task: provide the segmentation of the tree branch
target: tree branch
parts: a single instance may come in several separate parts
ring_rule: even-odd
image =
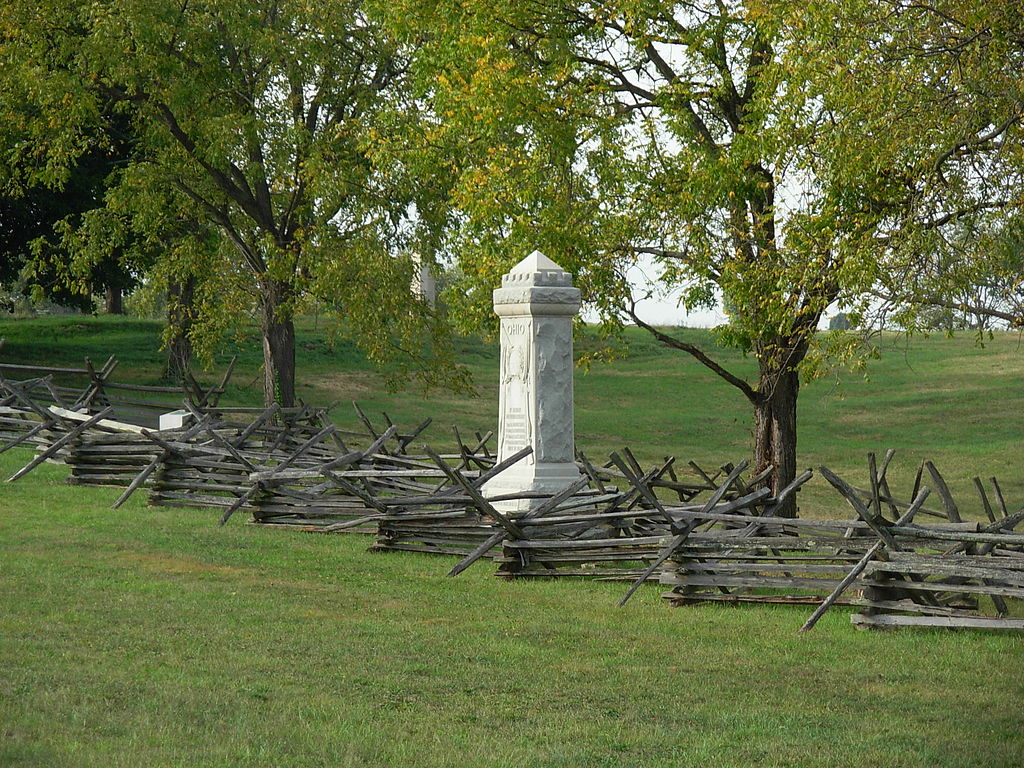
[[[909,297],[901,297],[875,290],[871,290],[870,294],[882,300],[892,304],[905,303],[913,303],[970,313],[975,315],[989,317],[1005,321],[1012,328],[1024,328],[1024,313],[1009,312],[992,307],[953,301],[937,295],[925,295]]]
[[[178,178],[172,180],[179,190],[195,202],[205,211],[212,222],[223,230],[229,239],[235,246],[254,275],[259,276],[266,272],[267,266],[261,257],[255,253],[234,226],[225,210],[218,207],[209,201],[198,192]]]
[[[979,136],[967,137],[955,143],[937,158],[933,166],[934,172],[940,172],[943,164],[957,153],[970,147],[975,147],[989,143],[1004,133],[1015,123],[1021,120],[1022,114],[1018,111],[1010,116],[1000,124],[993,127],[990,131]]]
[[[681,105],[688,115],[692,127],[699,138],[708,150],[717,155],[720,149],[707,125],[694,108],[691,99],[683,99]],[[667,81],[671,85],[678,81],[678,76],[657,50],[651,42],[644,47],[644,52],[650,62]],[[653,95],[649,100],[654,101]]]
[[[626,311],[636,325],[650,333],[660,342],[665,345],[688,353],[720,377],[740,390],[743,394],[754,406],[758,405],[761,399],[761,395],[751,387],[749,383],[733,374],[709,357],[698,347],[692,344],[679,340],[664,333],[640,319],[635,311],[635,301],[631,301]]]
[[[685,251],[647,246],[636,246],[621,245],[614,248],[618,252],[652,256],[662,259],[674,259],[692,265],[693,262],[689,254]],[[721,276],[720,272],[717,267],[710,265],[703,265],[713,279],[718,280]]]
[[[237,184],[223,171],[217,168],[199,155],[197,146],[195,142],[180,125],[176,117],[167,105],[161,102],[154,102],[153,106],[157,109],[160,120],[164,123],[171,135],[188,154],[196,162],[202,167],[220,189],[233,200],[258,224],[261,219],[260,212],[253,196],[247,185],[243,188]]]

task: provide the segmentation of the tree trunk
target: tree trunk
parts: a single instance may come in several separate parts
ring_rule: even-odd
[[[762,398],[755,406],[755,472],[759,473],[770,464],[774,469],[767,483],[775,495],[795,479],[797,472],[796,454],[797,444],[797,402],[799,391],[799,373],[791,367],[780,373],[762,368],[759,385]],[[780,516],[795,517],[797,513],[796,498],[792,497],[777,511]]]
[[[167,357],[165,369],[165,379],[182,382],[190,371],[193,355],[192,344],[189,335],[193,323],[194,301],[196,282],[195,277],[189,276],[181,282],[171,280],[168,286],[167,320],[170,331],[170,337],[167,344]]]
[[[120,315],[124,314],[122,295],[122,291],[120,286],[107,286],[105,294],[105,312],[108,314]]]
[[[295,403],[295,335],[293,322],[285,305],[291,294],[291,287],[266,276],[261,284],[261,325],[263,337],[264,361],[264,400],[267,408],[276,402],[283,407],[292,407]]]

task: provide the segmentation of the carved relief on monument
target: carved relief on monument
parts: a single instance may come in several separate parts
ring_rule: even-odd
[[[499,433],[502,437],[501,455],[506,456],[532,444],[533,430],[528,382],[530,374],[531,344],[530,322],[526,320],[505,320],[502,324],[502,350],[501,371],[502,397]],[[533,463],[532,455],[527,461]]]
[[[537,321],[536,350],[538,387],[546,396],[538,399],[537,457],[540,462],[570,462],[574,460],[573,449],[573,415],[572,336],[571,325],[560,318]]]

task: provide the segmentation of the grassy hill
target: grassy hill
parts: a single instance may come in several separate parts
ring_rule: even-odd
[[[454,580],[444,578],[450,560],[407,553],[369,554],[366,537],[299,534],[235,524],[219,529],[210,511],[146,507],[138,493],[122,510],[110,511],[116,490],[65,486],[66,468],[47,464],[14,485],[0,487],[0,766],[354,766],[600,768],[704,766],[1021,766],[1024,760],[1019,708],[1024,692],[1024,642],[1019,635],[940,631],[865,633],[851,628],[845,610],[833,610],[808,636],[795,635],[810,609],[798,606],[709,606],[669,609],[650,585],[623,609],[614,607],[624,585],[592,582],[501,582],[483,565]],[[920,338],[907,345],[889,341],[869,378],[809,385],[801,399],[801,462],[824,463],[863,478],[864,452],[896,446],[905,472],[927,454],[961,485],[974,473],[999,475],[1015,508],[1024,503],[1021,469],[1024,357],[1016,337],[1006,335],[979,350],[970,339]],[[577,377],[578,443],[595,457],[626,444],[650,461],[668,453],[710,464],[747,455],[750,414],[741,399],[684,357],[661,352],[638,335],[625,358]],[[300,330],[300,393],[313,404],[354,399],[407,425],[432,414],[438,443],[451,423],[470,430],[494,427],[497,354],[493,348],[468,340],[463,353],[477,375],[478,398],[387,393],[351,348],[326,345],[308,323]],[[160,376],[155,323],[106,319],[49,318],[0,324],[4,358],[53,362],[119,355],[123,377],[152,382]],[[239,341],[241,365],[230,396],[250,403],[259,397],[258,346]],[[0,454],[3,477],[28,460],[27,451]],[[333,413],[339,423],[355,423],[345,402]],[[730,355],[737,371],[752,362]]]
[[[869,364],[867,375],[851,373],[805,385],[799,403],[799,462],[805,467],[824,465],[862,481],[866,475],[866,453],[898,450],[891,474],[894,490],[908,490],[921,459],[932,459],[944,473],[956,495],[973,497],[972,476],[998,477],[1011,500],[1024,499],[1024,477],[1019,469],[1024,430],[1024,340],[1017,334],[1001,333],[982,347],[970,335],[906,338],[893,334],[878,340],[880,359]],[[688,356],[660,346],[641,330],[629,329],[618,359],[577,372],[575,386],[577,446],[593,458],[603,460],[610,451],[628,446],[646,463],[673,455],[683,467],[689,459],[710,467],[750,457],[752,410],[742,395]],[[341,425],[358,428],[351,401],[355,400],[374,419],[383,411],[401,425],[412,427],[429,416],[435,421],[425,437],[442,445],[450,442],[452,425],[467,433],[497,429],[497,346],[469,338],[460,342],[460,357],[475,375],[476,396],[417,391],[389,392],[351,342],[333,340],[320,323],[304,318],[298,328],[298,395],[318,407],[337,404],[330,415]],[[50,317],[23,321],[0,321],[0,338],[7,338],[0,359],[19,362],[80,364],[85,355],[98,362],[115,353],[121,362],[114,378],[139,383],[157,383],[162,369],[158,322],[106,317]],[[225,401],[257,405],[262,399],[261,350],[255,331],[228,344],[205,379],[214,382],[231,355],[240,361]],[[680,336],[713,350],[729,369],[752,378],[756,362],[733,350],[714,350],[712,335],[704,330],[679,330]],[[835,496],[822,482],[815,482],[801,493],[803,514],[830,516]],[[585,333],[576,343],[578,351],[591,351],[599,344],[594,333]]]

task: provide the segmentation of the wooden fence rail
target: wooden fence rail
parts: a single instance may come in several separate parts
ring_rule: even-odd
[[[523,493],[485,498],[484,484],[530,454],[529,448],[499,463],[489,447],[490,432],[467,439],[454,428],[455,449],[441,454],[422,441],[430,420],[404,432],[384,413],[384,426],[377,426],[354,404],[363,431],[338,429],[320,408],[241,409],[214,406],[219,387],[194,391],[182,404],[191,421],[181,429],[157,432],[117,420],[109,395],[113,357],[97,370],[86,360],[90,384],[76,395],[53,384],[58,369],[34,370],[41,375],[14,382],[2,374],[21,368],[0,365],[0,452],[19,445],[35,449],[35,456],[9,479],[15,481],[46,460],[62,459],[72,467],[69,483],[127,485],[114,507],[147,486],[151,505],[215,508],[223,524],[239,509],[251,513],[253,523],[290,529],[374,533],[373,550],[423,552],[458,557],[452,577],[487,557],[501,579],[571,577],[632,582],[621,603],[649,580],[663,584],[665,601],[677,606],[709,602],[797,603],[817,606],[800,631],[807,631],[835,604],[857,606],[852,622],[861,627],[925,626],[1024,629],[1013,603],[1024,598],[1024,509],[1012,511],[996,478],[973,478],[977,500],[956,499],[935,464],[923,461],[908,494],[894,491],[887,476],[894,452],[868,457],[867,481],[855,486],[824,466],[817,470],[855,515],[820,519],[778,516],[778,511],[814,474],[808,470],[775,496],[763,485],[769,468],[752,473],[743,461],[710,472],[691,462],[680,472],[673,457],[646,469],[627,448],[614,454],[600,468],[579,454],[580,481],[557,493]],[[504,511],[506,501],[529,502],[525,511]],[[154,393],[156,388],[127,385],[124,390]]]

